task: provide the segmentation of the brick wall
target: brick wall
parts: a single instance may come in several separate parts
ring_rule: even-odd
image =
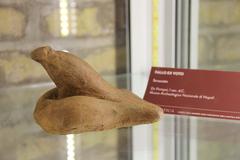
[[[69,35],[65,36],[61,34],[61,14],[60,4],[61,0],[54,0],[50,1],[42,0],[20,0],[2,0],[0,3],[0,81],[0,87],[5,87],[10,85],[27,84],[46,81],[50,81],[44,69],[38,64],[32,61],[29,57],[30,52],[37,47],[47,45],[59,50],[67,50],[74,53],[78,56],[89,62],[100,74],[109,74],[124,73],[126,69],[126,59],[125,36],[126,32],[125,21],[125,7],[124,1],[118,0],[68,0],[68,11]]]
[[[201,68],[225,70],[239,70],[240,66],[240,32],[240,0],[200,0],[199,33],[199,67]]]

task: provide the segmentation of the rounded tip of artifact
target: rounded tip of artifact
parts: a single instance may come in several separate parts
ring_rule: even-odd
[[[163,109],[158,106],[157,114],[156,119],[160,120],[159,119],[164,115]]]
[[[31,58],[36,61],[39,62],[40,62],[45,59],[47,58],[48,54],[52,52],[53,50],[50,48],[52,47],[46,46],[42,47],[40,47],[36,49],[31,52]]]

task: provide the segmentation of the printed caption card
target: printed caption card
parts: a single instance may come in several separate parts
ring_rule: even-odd
[[[153,67],[151,71],[149,79],[147,88],[145,94],[144,99],[160,106],[164,109],[164,112],[170,114],[185,115],[205,117],[219,118],[226,119],[235,119],[240,120],[240,72],[211,71],[205,70],[178,69],[174,68],[165,68]]]

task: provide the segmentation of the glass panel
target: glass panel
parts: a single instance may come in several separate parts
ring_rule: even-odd
[[[240,48],[239,44],[240,40],[240,27],[239,29],[240,21],[240,0],[223,0],[219,1],[213,0],[200,0],[199,3],[199,47],[198,52],[199,61],[198,59],[199,68],[213,69],[222,70],[228,70],[235,71],[239,70],[240,66]]]
[[[240,67],[240,44],[239,46],[240,38],[240,0],[223,0],[219,1],[215,0],[199,0],[199,30],[198,67],[204,69],[218,70],[222,70],[239,71]],[[197,154],[197,160],[218,160],[223,159],[234,160],[239,159],[240,155],[239,149],[240,145],[240,138],[239,134],[238,134],[240,130],[239,121],[223,120],[214,119],[206,118],[197,118]]]
[[[93,133],[86,133],[78,135],[58,136],[48,135],[35,123],[32,115],[37,99],[47,90],[53,87],[50,83],[50,80],[44,69],[30,58],[30,53],[34,48],[47,45],[58,50],[66,50],[73,53],[86,61],[112,84],[118,87],[127,88],[128,78],[126,75],[128,63],[127,58],[126,40],[127,28],[126,19],[127,1],[109,0],[51,0],[53,1],[39,0],[34,1],[28,0],[2,0],[0,3],[0,107],[0,159],[7,160],[32,160],[49,159],[53,160],[96,159],[103,160],[129,159],[131,152],[129,152],[131,145],[131,128]]]

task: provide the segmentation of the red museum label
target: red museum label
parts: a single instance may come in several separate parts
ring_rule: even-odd
[[[152,67],[152,68],[144,98],[146,100],[162,107],[165,113],[186,115],[206,117],[221,118],[226,119],[240,119],[240,72],[211,71],[205,70],[178,69],[174,68],[164,68]]]

